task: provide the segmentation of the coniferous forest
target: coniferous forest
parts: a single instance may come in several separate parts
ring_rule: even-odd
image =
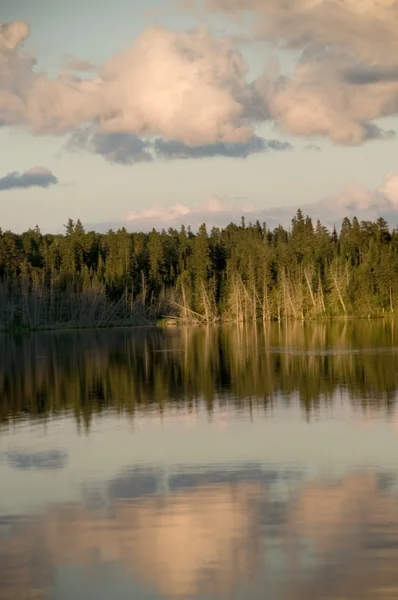
[[[124,228],[104,234],[85,230],[81,222],[69,220],[62,235],[44,234],[37,227],[20,234],[0,230],[0,329],[10,330],[58,327],[102,327],[120,325],[145,325],[163,317],[177,321],[207,323],[223,320],[237,322],[360,316],[380,317],[393,314],[398,301],[398,230],[390,230],[386,221],[381,218],[374,222],[344,218],[339,231],[330,231],[319,222],[315,224],[298,209],[288,230],[280,226],[271,231],[265,224],[231,224],[224,228],[207,229],[204,223],[195,234],[189,229],[128,233]]]

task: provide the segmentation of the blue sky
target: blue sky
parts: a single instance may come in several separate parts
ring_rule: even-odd
[[[184,85],[189,66],[184,65],[179,80],[175,75],[174,55],[166,53],[175,40],[189,48],[190,34],[182,42],[178,35],[200,25],[196,12],[182,9],[177,2],[148,0],[122,0],[107,2],[3,0],[1,15],[2,23],[22,21],[30,25],[30,38],[3,51],[13,70],[12,87],[0,70],[0,117],[6,116],[0,131],[1,156],[0,167],[1,229],[23,230],[38,224],[44,231],[59,231],[70,216],[103,230],[111,224],[125,224],[130,230],[192,223],[195,227],[201,219],[222,224],[244,212],[247,217],[286,219],[300,206],[330,222],[329,206],[333,208],[333,220],[355,212],[361,218],[387,213],[394,224],[398,188],[395,178],[398,143],[392,133],[364,133],[362,122],[374,124],[388,132],[397,128],[396,113],[398,94],[395,75],[377,75],[369,86],[336,82],[336,72],[348,58],[326,56],[320,47],[333,43],[341,48],[345,44],[344,29],[337,26],[334,38],[332,19],[329,30],[323,26],[320,11],[311,31],[311,17],[308,26],[310,42],[281,51],[278,47],[278,36],[289,40],[290,30],[281,30],[281,20],[268,18],[267,25],[255,31],[230,18],[229,9],[240,5],[239,0],[209,0],[204,19],[211,29],[203,38],[191,38],[205,64],[199,77],[211,71],[211,90],[196,76],[188,81],[193,90],[192,102],[201,109],[201,102],[219,103],[210,114],[220,116],[218,125],[205,134],[195,122],[194,109],[184,104],[180,124],[171,107],[156,101],[157,93],[168,100],[168,73],[171,86]],[[100,68],[114,56],[111,74],[121,75],[112,88],[100,84],[93,101],[101,104],[100,94],[108,94],[98,126],[97,113],[90,115],[90,101],[71,118],[65,116],[73,100],[64,84],[52,95],[53,83],[71,57],[89,61]],[[350,38],[347,24],[346,46],[347,56],[355,50],[357,61],[347,69],[386,68],[390,74],[395,66],[372,37],[365,48],[359,41],[367,33],[368,17],[387,46],[390,41],[384,20],[378,18],[376,2],[369,0],[366,16],[353,15],[349,0],[344,0],[349,12],[341,18],[356,17],[358,44]],[[230,63],[230,55],[212,44],[217,35],[244,34],[245,43],[230,42],[247,65],[246,84],[257,78],[264,116],[255,120],[250,112],[241,123],[235,115],[236,87],[243,78],[229,83],[235,72]],[[114,133],[137,136],[145,154],[157,150],[146,139],[179,142],[185,148],[202,147],[204,158],[156,157],[155,161],[108,152]],[[235,157],[242,148],[250,147],[253,136],[292,145],[289,150],[254,151],[247,158]],[[47,170],[54,179],[44,184],[25,177],[17,188],[1,183],[10,173],[24,174],[37,166]],[[258,25],[274,1],[241,0],[240,6],[249,7]],[[38,61],[27,70],[41,76],[40,96],[27,76],[26,66],[14,58],[27,52]],[[25,114],[15,108],[17,94],[33,100]],[[280,61],[277,86],[268,85],[273,76],[269,61],[276,58]],[[71,145],[70,139],[80,128],[89,127],[86,141]],[[146,44],[121,58],[118,54],[134,47],[135,41],[147,31]],[[299,30],[302,0],[291,0],[296,26]],[[1,93],[12,89],[14,96],[2,106]],[[226,68],[231,69],[220,87],[215,78]],[[112,100],[121,120],[110,125],[113,112]],[[102,72],[81,74],[82,79],[103,77]],[[367,200],[358,200],[358,186],[364,186]],[[133,68],[141,72],[132,75],[126,103],[124,98]],[[288,85],[279,93],[282,77],[288,77]],[[145,57],[151,53],[153,62],[145,70]],[[248,122],[253,129],[251,135],[242,133]],[[372,61],[372,43],[377,50],[376,61]],[[142,82],[145,94],[132,86]],[[55,117],[51,115],[57,102],[61,105]],[[139,123],[142,105],[148,111]],[[154,80],[151,65],[160,69]],[[87,92],[79,89],[78,103]],[[294,72],[299,60],[303,70]],[[388,193],[383,185],[389,175]],[[46,115],[38,120],[35,110]],[[166,37],[164,27],[175,37]],[[162,28],[149,30],[154,23]],[[394,24],[395,11],[389,17]],[[311,143],[318,149],[306,149]],[[231,152],[234,157],[219,156]]]

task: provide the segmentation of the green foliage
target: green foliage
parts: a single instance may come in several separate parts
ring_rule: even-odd
[[[272,231],[265,224],[241,222],[208,231],[204,223],[195,235],[190,229],[128,233],[125,228],[103,234],[85,230],[81,221],[68,220],[64,235],[44,235],[37,226],[20,235],[0,230],[0,328],[15,329],[70,326],[105,326],[121,324],[142,324],[164,317],[187,321],[212,322],[220,319],[240,321],[302,319],[349,316],[383,316],[394,313],[398,295],[398,231],[389,231],[386,221],[380,218],[375,222],[344,218],[339,235],[335,229],[331,232],[318,221],[314,226],[310,218],[298,210],[288,231],[281,226]]]

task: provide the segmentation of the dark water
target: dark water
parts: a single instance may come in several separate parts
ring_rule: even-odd
[[[327,324],[293,324],[255,329],[238,327],[37,334],[0,340],[0,599],[163,599],[380,600],[398,598],[398,416],[396,403],[398,384],[398,341],[394,323],[364,321]]]

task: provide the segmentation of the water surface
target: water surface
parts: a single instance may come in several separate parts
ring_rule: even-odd
[[[398,423],[396,405],[398,382],[398,345],[394,323],[363,321],[257,327],[148,329],[52,333],[0,338],[0,598],[159,600],[167,598],[194,599],[360,600],[398,598]]]

